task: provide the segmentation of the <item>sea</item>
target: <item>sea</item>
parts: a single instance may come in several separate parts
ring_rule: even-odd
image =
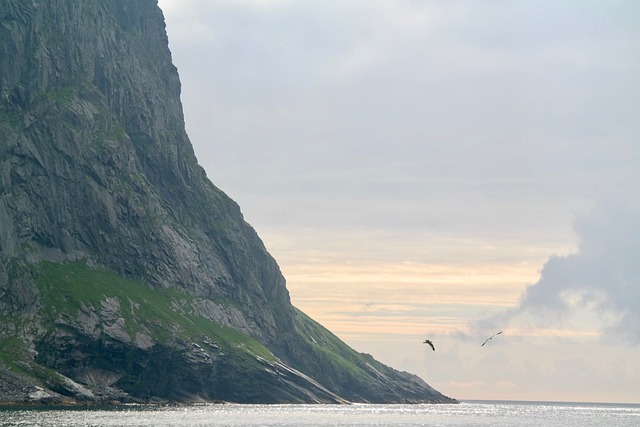
[[[111,426],[190,426],[271,426],[275,427],[328,426],[361,427],[373,426],[396,427],[439,426],[534,426],[538,427],[551,426],[583,427],[588,426],[609,427],[640,426],[640,404],[609,404],[587,403],[486,401],[464,401],[459,404],[435,405],[383,405],[363,404],[341,405],[268,405],[212,404],[202,405],[168,406],[129,405],[113,407],[8,407],[0,408],[0,426],[94,427]]]

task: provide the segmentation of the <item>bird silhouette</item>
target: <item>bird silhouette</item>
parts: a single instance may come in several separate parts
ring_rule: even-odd
[[[499,331],[488,338],[482,343],[481,347],[483,346],[490,340],[494,337],[500,334],[502,334],[503,331]]]
[[[424,342],[425,343],[429,345],[433,350],[434,352],[435,350],[435,349],[434,345],[431,340],[426,339]]]

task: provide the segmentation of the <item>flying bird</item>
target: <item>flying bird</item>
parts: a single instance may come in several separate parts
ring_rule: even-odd
[[[502,333],[504,331],[499,331],[488,338],[482,343],[481,347],[483,346],[490,340],[494,337]]]
[[[435,349],[434,345],[431,340],[426,339],[424,342],[425,343],[429,345],[433,350],[434,352],[435,350]]]

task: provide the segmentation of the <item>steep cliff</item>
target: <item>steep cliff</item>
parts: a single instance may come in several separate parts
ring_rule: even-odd
[[[245,222],[238,206],[209,181],[196,159],[184,127],[178,75],[172,63],[162,14],[154,0],[0,0],[0,401],[135,401],[139,400],[269,402],[451,402],[415,376],[396,371],[350,349],[337,338],[291,305],[283,276],[254,230]]]

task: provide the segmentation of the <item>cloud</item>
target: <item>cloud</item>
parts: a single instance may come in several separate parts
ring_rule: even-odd
[[[557,324],[582,322],[581,328],[589,328],[585,323],[592,322],[604,335],[640,345],[640,209],[627,200],[612,195],[602,199],[590,213],[578,219],[574,226],[579,239],[576,252],[565,256],[553,256],[544,264],[538,281],[526,289],[518,306],[493,317],[481,320],[477,325],[480,329],[492,327],[501,322],[513,325],[519,323],[526,317],[535,324],[546,327]]]
[[[557,9],[557,2],[483,2],[465,1],[331,2],[189,1],[162,0],[174,58],[181,74],[187,128],[197,154],[212,180],[240,202],[248,218],[325,229],[341,224],[401,228],[427,228],[436,221],[448,226],[489,230],[508,226],[529,231],[541,214],[551,217],[545,224],[568,225],[570,216],[562,212],[587,205],[602,176],[637,176],[636,112],[638,104],[636,28],[619,22],[610,14],[571,3]],[[596,22],[610,22],[607,31],[593,32]],[[635,152],[635,163],[628,157],[624,151]],[[286,215],[273,211],[287,206]]]

